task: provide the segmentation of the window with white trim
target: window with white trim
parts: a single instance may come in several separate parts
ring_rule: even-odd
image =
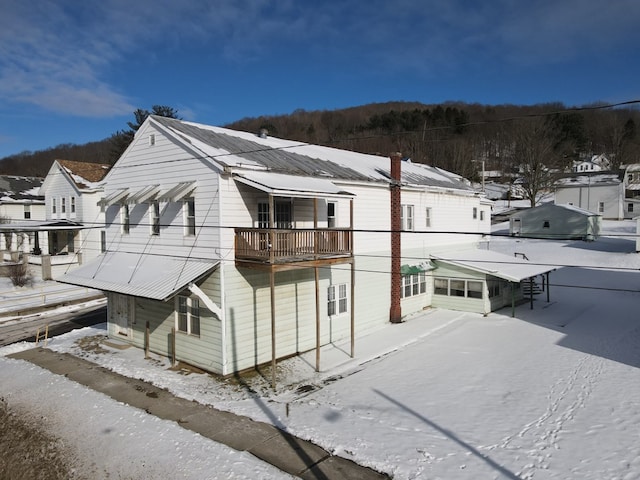
[[[634,209],[634,205],[633,203],[629,203],[628,206],[628,211],[629,213],[633,213]]]
[[[602,214],[603,213],[605,212],[605,203],[603,202],[598,202],[598,213]]]
[[[57,200],[56,198],[52,198],[52,205],[51,203],[52,209],[52,216],[56,216],[57,214]]]
[[[401,229],[404,231],[414,231],[414,206],[410,205],[402,204],[401,207]]]
[[[472,215],[473,219],[477,219],[478,214],[478,210],[477,207],[473,207],[473,211]]]
[[[30,219],[31,217],[31,205],[29,204],[25,204],[24,207],[24,219]]]
[[[100,230],[100,243],[101,253],[107,252],[106,251],[106,231],[102,230],[101,232]]]
[[[327,227],[330,228],[335,228],[336,226],[336,202],[327,202]]]
[[[61,214],[65,214],[66,212],[66,197],[61,197]]]
[[[122,204],[120,208],[121,218],[121,234],[129,234],[130,228],[130,223],[129,206],[126,204]]]
[[[426,277],[423,271],[419,273],[404,275],[402,277],[402,281],[401,298],[405,298],[418,295],[426,293]]]
[[[160,207],[158,201],[154,201],[149,204],[149,209],[150,223],[151,229],[150,234],[156,236],[160,234]]]
[[[471,280],[448,278],[436,277],[434,280],[434,294],[438,295],[483,299],[483,282],[479,281]],[[495,285],[498,292],[499,290],[499,285]]]
[[[199,301],[197,298],[188,296],[176,296],[175,315],[175,327],[177,332],[187,333],[186,334],[200,336],[200,312]]]
[[[258,202],[258,216],[257,218],[258,222],[257,228],[264,229],[269,228],[269,204],[266,202]]]
[[[189,198],[184,200],[183,206],[184,218],[184,226],[185,224],[184,235],[187,236],[195,236],[196,232],[195,213],[195,198]]]
[[[70,199],[70,213],[75,216],[76,210],[76,198],[75,196],[71,196]]]
[[[484,210],[480,210],[480,221],[484,221],[485,217],[485,213]]]
[[[342,314],[347,312],[348,308],[347,291],[347,284],[338,284],[328,286],[328,315],[331,316]]]
[[[429,228],[432,226],[432,208],[430,207],[426,207],[425,214],[425,225],[428,229]]]

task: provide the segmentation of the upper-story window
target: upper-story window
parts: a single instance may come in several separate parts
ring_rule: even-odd
[[[477,207],[473,207],[473,211],[472,216],[473,219],[477,219],[478,215],[478,209]]]
[[[604,213],[605,209],[605,203],[603,202],[598,202],[598,213]]]
[[[430,207],[426,207],[425,216],[425,225],[428,229],[429,228],[432,226],[432,208]]]
[[[52,215],[55,216],[57,215],[57,200],[56,198],[52,198]]]
[[[401,229],[404,231],[414,231],[414,205],[406,205],[402,204],[401,207],[401,225],[402,225]]]
[[[71,196],[70,199],[70,213],[73,215],[75,215],[76,211],[76,198],[75,196]]]
[[[327,227],[330,228],[335,228],[336,226],[336,203],[334,202],[328,202],[327,205]]]
[[[130,223],[129,208],[128,204],[122,204],[120,209],[121,213],[121,233],[124,234],[128,234],[130,230]]]
[[[31,217],[31,205],[29,204],[25,204],[24,207],[24,219],[30,219]]]
[[[153,201],[150,205],[149,209],[150,223],[151,228],[150,235],[160,235],[160,207],[158,201]]]
[[[61,214],[65,214],[66,212],[66,197],[61,197],[61,203],[60,201],[61,210]]]
[[[184,225],[185,227],[184,232],[185,236],[193,236],[196,234],[195,211],[195,202],[194,198],[189,198],[184,201],[183,207],[184,217]]]

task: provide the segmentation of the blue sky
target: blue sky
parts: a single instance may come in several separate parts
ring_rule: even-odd
[[[453,101],[487,104],[533,104],[559,101],[570,107],[600,102],[612,103],[640,99],[640,3],[636,0],[421,0],[221,0],[199,1],[152,0],[50,1],[0,0],[0,157],[27,150],[33,151],[65,143],[84,143],[109,137],[133,119],[133,110],[158,104],[173,106],[185,119],[219,126],[246,117],[292,113],[295,109],[328,110],[385,101],[417,101],[429,104]]]

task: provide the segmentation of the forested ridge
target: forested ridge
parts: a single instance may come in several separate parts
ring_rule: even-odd
[[[505,171],[514,170],[533,147],[543,164],[550,168],[564,168],[570,166],[572,161],[604,152],[615,166],[640,161],[640,111],[630,106],[614,108],[596,104],[576,109],[568,108],[558,102],[529,106],[504,105],[492,106],[451,102],[438,105],[426,105],[414,102],[387,102],[328,111],[308,111],[300,109],[289,114],[245,118],[224,126],[229,128],[257,133],[264,128],[273,136],[367,153],[386,155],[392,151],[398,151],[415,162],[425,163],[449,170],[469,178],[477,176],[479,159],[485,162],[485,168]],[[123,132],[117,132],[103,140],[80,145],[65,144],[34,152],[25,152],[0,159],[0,175],[45,176],[54,159],[64,159],[101,163],[114,163],[122,150]]]

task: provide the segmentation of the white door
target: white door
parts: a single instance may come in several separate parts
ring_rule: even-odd
[[[115,327],[115,333],[122,336],[131,337],[131,328],[133,311],[132,304],[133,298],[124,295],[114,294],[112,296],[111,309],[111,318]]]

